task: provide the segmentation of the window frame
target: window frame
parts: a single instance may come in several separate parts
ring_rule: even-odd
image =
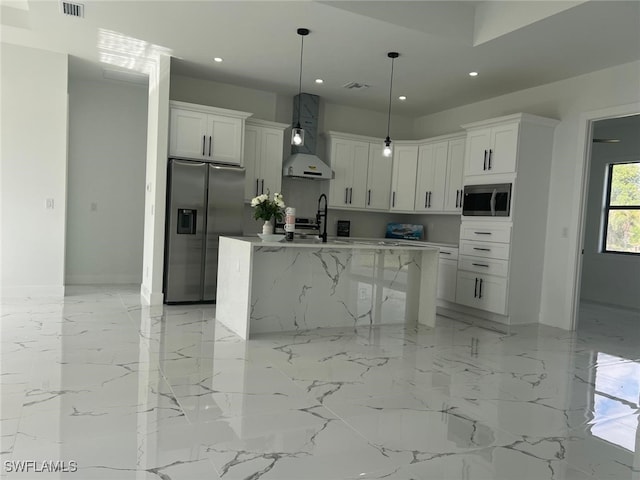
[[[604,213],[601,247],[601,253],[620,255],[640,256],[640,252],[629,252],[607,249],[607,241],[609,218],[610,211],[621,210],[640,210],[640,204],[636,205],[613,206],[610,204],[611,200],[611,188],[613,176],[613,170],[616,165],[629,164],[640,164],[640,160],[632,160],[626,161],[612,162],[607,165],[606,188],[606,192],[603,215]]]

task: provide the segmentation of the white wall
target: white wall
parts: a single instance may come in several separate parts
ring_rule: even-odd
[[[67,77],[68,61],[66,55],[1,43],[0,47],[1,67],[1,129],[0,166],[1,171],[0,204],[1,218],[0,279],[2,296],[63,296],[66,194],[67,144]],[[53,209],[46,209],[46,199],[53,199]]]
[[[69,85],[69,145],[66,267],[65,284],[101,283],[105,284],[140,283],[142,279],[142,266],[147,118],[147,86],[113,81],[88,81],[71,77]]]
[[[560,123],[555,130],[547,227],[546,250],[544,261],[544,279],[540,322],[570,330],[577,254],[579,245],[578,236],[581,196],[583,159],[582,152],[583,145],[577,145],[585,122],[583,118],[585,113],[614,106],[631,104],[640,100],[640,61],[622,65],[542,86],[521,91],[419,118],[416,122],[416,132],[421,138],[458,131],[462,124],[519,112],[525,112],[559,119]]]
[[[594,124],[594,138],[618,138],[622,142],[613,144],[594,143],[592,147],[586,218],[581,290],[581,300],[609,303],[625,307],[640,309],[640,297],[637,292],[640,282],[640,256],[635,256],[600,253],[601,248],[600,237],[607,167],[609,163],[617,161],[640,161],[640,119],[632,124],[621,124],[616,120],[603,120]]]

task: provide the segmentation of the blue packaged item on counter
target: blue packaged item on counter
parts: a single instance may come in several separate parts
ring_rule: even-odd
[[[388,223],[385,238],[396,238],[412,240],[419,240],[423,239],[424,233],[424,225],[409,224],[393,223]]]

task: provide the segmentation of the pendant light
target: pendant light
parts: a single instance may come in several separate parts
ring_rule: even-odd
[[[387,56],[391,59],[391,73],[389,93],[388,121],[387,130],[387,135],[384,144],[383,155],[386,157],[392,157],[392,151],[390,135],[390,121],[391,113],[392,91],[393,78],[394,64],[394,60],[399,57],[399,52],[388,52]]]
[[[299,82],[298,107],[298,120],[296,126],[292,130],[291,144],[295,146],[304,146],[304,131],[301,127],[300,121],[301,113],[301,95],[302,73],[303,48],[304,44],[304,37],[309,34],[309,30],[305,28],[298,28],[297,31],[301,38],[300,69]]]

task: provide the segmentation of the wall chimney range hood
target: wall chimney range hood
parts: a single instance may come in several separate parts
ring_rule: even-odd
[[[283,176],[288,177],[305,178],[319,180],[329,180],[334,177],[334,173],[329,166],[316,156],[316,148],[318,133],[319,96],[302,93],[294,98],[293,125],[300,119],[301,125],[305,132],[305,140],[304,145],[300,146],[291,145],[291,156],[283,163]],[[298,105],[300,105],[300,115],[298,115]]]

